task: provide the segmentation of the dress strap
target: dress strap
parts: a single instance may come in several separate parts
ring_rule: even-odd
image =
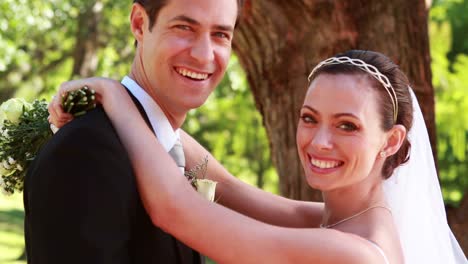
[[[390,264],[390,263],[384,252],[380,246],[376,243],[370,240],[366,240],[369,241],[372,246],[380,253],[385,261],[386,264]]]

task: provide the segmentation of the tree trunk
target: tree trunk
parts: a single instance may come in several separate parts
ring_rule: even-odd
[[[468,227],[468,197],[465,190],[465,195],[458,208],[448,207],[447,210],[447,215],[449,222],[451,228],[461,246],[464,251],[465,255],[468,255],[468,231],[467,233]]]
[[[73,54],[74,63],[72,73],[72,78],[79,76],[80,77],[88,77],[94,75],[97,68],[98,59],[97,55],[98,45],[98,38],[99,34],[98,27],[100,20],[101,22],[103,5],[102,0],[97,0],[95,1],[90,1],[79,15],[76,36],[76,42]]]
[[[329,1],[298,0],[292,1],[272,0],[270,1],[247,1],[242,20],[237,31],[233,47],[247,73],[248,79],[256,101],[256,105],[262,115],[269,138],[274,162],[280,176],[280,190],[283,195],[294,199],[319,200],[320,194],[310,190],[303,177],[303,171],[298,158],[295,141],[295,135],[299,112],[308,85],[306,76],[318,62],[337,53],[352,49],[366,49],[382,52],[398,63],[410,79],[421,104],[435,152],[434,99],[434,95],[431,80],[430,61],[427,26],[427,8],[424,0],[366,1],[362,0],[338,1]]]

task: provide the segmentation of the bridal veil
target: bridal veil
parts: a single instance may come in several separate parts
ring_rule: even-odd
[[[468,262],[448,225],[441,191],[433,158],[430,142],[422,113],[414,93],[410,91],[412,96],[414,115],[413,126],[408,135],[411,145],[410,160],[395,170],[394,175],[384,182],[384,188],[387,200],[392,210],[399,233],[405,257],[405,263],[410,264],[422,263],[429,264],[459,264]]]

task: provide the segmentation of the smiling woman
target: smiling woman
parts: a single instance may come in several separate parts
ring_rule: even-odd
[[[298,126],[297,143],[302,164],[310,164],[310,168],[305,170],[307,182],[313,187],[324,191],[357,183],[371,174],[380,176],[380,171],[372,171],[380,168],[376,163],[379,152],[384,150],[387,136],[381,128],[378,107],[378,100],[377,93],[371,88],[367,77],[363,72],[358,75],[338,74],[334,75],[322,73],[312,83],[307,93],[301,113],[301,120]],[[398,130],[398,137],[402,138],[405,134],[405,130]],[[335,99],[341,104],[329,104]],[[392,142],[400,144],[398,139]],[[388,155],[393,155],[387,149]]]
[[[396,98],[391,97],[394,93],[388,93],[386,88],[371,75],[367,72],[352,64],[332,62],[319,67],[317,72],[312,74],[313,81],[307,93],[301,113],[301,121],[298,126],[297,143],[302,164],[310,164],[310,169],[305,171],[307,180],[312,187],[317,188],[323,191],[336,188],[340,185],[344,186],[354,184],[365,179],[371,174],[381,178],[383,163],[387,162],[385,158],[393,159],[395,154],[407,157],[408,148],[400,149],[400,145],[406,142],[406,131],[410,129],[412,117],[404,118],[405,123],[398,124],[395,118],[398,110],[395,106]],[[401,99],[399,103],[401,113],[412,113],[411,104],[406,104]],[[407,86],[401,91],[391,86],[392,91],[396,90],[409,96]],[[383,176],[388,177],[399,164],[395,164],[392,170],[387,170]],[[329,104],[337,100],[340,104]],[[397,71],[397,67],[392,70]]]

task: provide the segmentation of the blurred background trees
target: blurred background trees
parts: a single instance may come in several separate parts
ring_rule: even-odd
[[[53,93],[62,81],[81,76],[102,75],[119,78],[128,72],[129,61],[133,56],[133,39],[129,31],[128,17],[131,1],[89,0],[72,0],[66,1],[50,0],[46,1],[34,0],[2,0],[0,6],[0,97],[2,101],[14,95],[31,99],[36,97],[47,96]]]
[[[350,48],[373,49],[387,54],[407,72],[423,105],[437,152],[439,172],[450,223],[466,251],[468,244],[468,196],[464,195],[468,187],[468,140],[468,75],[463,73],[468,67],[468,0],[434,0],[427,18],[424,0],[398,1],[278,1],[247,1],[244,21],[236,33],[233,56],[224,80],[202,108],[190,112],[184,128],[198,139],[233,173],[245,181],[275,193],[300,199],[318,198],[316,194],[310,193],[301,178],[302,170],[298,162],[294,136],[299,106],[307,85],[306,77],[312,66],[325,57]],[[0,5],[0,102],[12,97],[39,98],[49,99],[61,82],[74,78],[97,75],[120,79],[128,73],[134,49],[128,22],[131,0],[1,0]],[[4,263],[9,256],[20,255],[22,237],[20,221],[22,204],[20,197],[6,198],[0,197],[0,262]],[[432,85],[428,68],[429,62],[432,70]],[[430,40],[430,47],[424,37],[428,35]],[[13,247],[17,252],[9,253]]]
[[[466,255],[468,255],[468,197],[467,193],[468,187],[468,113],[468,75],[464,74],[468,67],[468,0],[439,0],[434,2],[430,15],[430,31],[433,83],[436,101],[436,122],[439,176],[446,205],[449,223],[457,237]]]

